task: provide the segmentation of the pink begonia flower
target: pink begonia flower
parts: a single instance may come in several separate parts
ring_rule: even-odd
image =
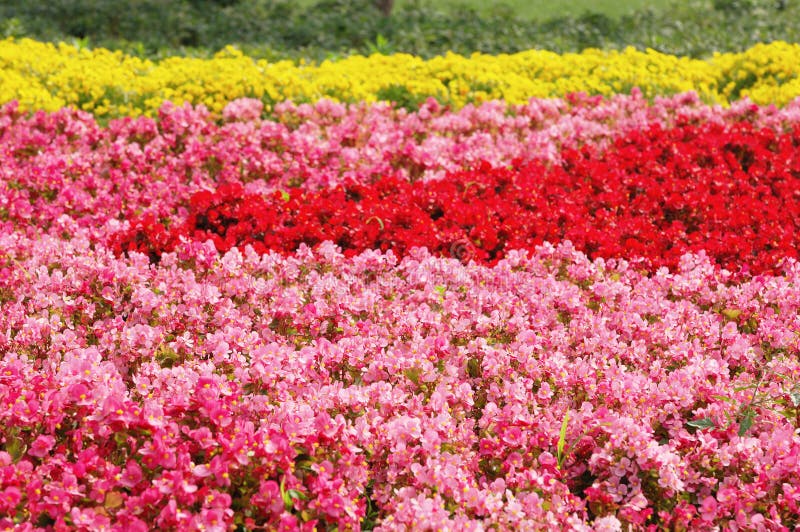
[[[205,478],[212,475],[212,473],[208,465],[200,464],[192,467],[192,474],[200,478]]]
[[[557,462],[556,458],[548,451],[545,451],[540,453],[538,457],[538,461],[542,466],[547,467],[554,466]]]
[[[280,488],[278,483],[271,480],[260,482],[258,491],[251,499],[251,503],[255,505],[263,511],[273,515],[279,515],[283,510],[284,504],[280,494]]]
[[[9,465],[13,463],[14,461],[11,455],[6,451],[0,451],[0,467],[4,467]]]
[[[156,524],[160,527],[176,527],[185,526],[191,517],[189,513],[183,510],[178,508],[177,502],[174,498],[170,498],[165,506],[164,505],[156,520]]]
[[[209,467],[218,486],[226,487],[231,485],[230,474],[229,472],[230,464],[227,459],[220,455],[212,457]]]
[[[230,523],[233,511],[229,509],[226,510],[213,508],[202,508],[200,515],[193,519],[194,526],[199,530],[210,532],[226,532],[229,528]]]
[[[0,512],[9,512],[18,505],[22,498],[22,493],[18,486],[10,486],[1,491],[0,492]]]
[[[123,514],[118,516],[118,526],[123,529],[130,532],[148,532],[152,527],[150,526],[141,519],[137,517]]]
[[[622,524],[616,517],[612,516],[605,516],[599,518],[594,521],[592,525],[592,529],[596,531],[607,532],[618,532],[623,531]]]
[[[92,509],[84,508],[84,509],[73,507],[70,512],[70,516],[72,520],[72,524],[79,529],[84,530],[102,531],[111,530],[111,519],[107,516]]]
[[[501,440],[506,444],[513,447],[520,447],[524,443],[525,439],[525,435],[523,431],[520,427],[508,427],[503,433]]]
[[[31,445],[27,453],[38,458],[42,458],[48,454],[53,447],[56,441],[54,437],[46,435],[39,435]]]
[[[546,382],[543,382],[540,387],[536,395],[537,399],[544,402],[549,400],[552,396],[552,390],[550,384]]]
[[[91,404],[89,387],[83,383],[78,383],[71,385],[68,389],[68,394],[71,400],[75,401],[79,406],[86,406]]]
[[[102,409],[103,415],[110,419],[109,420],[129,421],[130,417],[128,410],[122,401],[117,397],[109,395],[103,402]]]
[[[140,449],[139,452],[144,458],[143,462],[148,468],[153,469],[157,467],[162,467],[166,469],[171,469],[176,466],[177,460],[175,449],[170,448],[164,444],[163,439],[157,434],[155,438]]]
[[[193,430],[185,429],[188,435],[200,445],[201,449],[205,450],[209,450],[219,445],[214,439],[211,431],[208,427],[204,426]]]
[[[120,485],[129,488],[133,488],[141,482],[143,478],[143,473],[140,465],[135,460],[129,460],[120,478]]]
[[[258,119],[263,111],[264,106],[261,101],[253,98],[239,98],[228,103],[223,110],[223,118],[227,121],[232,121],[236,120],[245,121],[250,121]]]

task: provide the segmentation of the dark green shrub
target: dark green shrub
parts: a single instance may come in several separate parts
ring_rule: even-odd
[[[427,57],[452,51],[467,55],[475,51],[496,54],[538,48],[559,52],[579,51],[588,47],[623,48],[630,45],[679,55],[706,56],[715,51],[739,51],[756,43],[775,40],[800,41],[800,8],[797,0],[676,0],[663,12],[646,8],[616,19],[593,13],[541,21],[520,19],[509,7],[501,5],[480,12],[465,6],[440,8],[415,0],[394,8],[390,16],[383,15],[375,0],[321,0],[305,9],[292,0],[67,0],[34,1],[0,0],[0,30],[3,36],[29,36],[43,40],[80,40],[88,45],[121,48],[127,52],[156,58],[172,53],[208,55],[228,44],[235,44],[253,55],[274,59],[281,57],[322,59],[354,53],[405,52]]]

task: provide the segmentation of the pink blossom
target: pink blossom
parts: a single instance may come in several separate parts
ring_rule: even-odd
[[[39,435],[33,442],[28,452],[29,455],[39,458],[44,458],[48,454],[55,444],[55,438],[48,435]]]

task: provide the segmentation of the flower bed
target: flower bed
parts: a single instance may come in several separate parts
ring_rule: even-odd
[[[524,529],[720,528],[789,529],[800,522],[800,360],[800,276],[796,240],[800,103],[777,109],[738,101],[727,109],[705,106],[693,94],[648,100],[634,95],[537,100],[517,106],[496,102],[450,110],[431,100],[415,112],[368,104],[277,105],[268,121],[258,100],[236,100],[216,116],[201,108],[162,106],[157,118],[124,118],[100,127],[90,115],[72,110],[27,115],[11,104],[0,110],[0,525],[20,529],[282,529]]]
[[[25,39],[0,41],[3,77],[0,86],[0,104],[17,99],[25,109],[56,110],[69,105],[105,118],[143,114],[154,115],[165,100],[202,104],[217,114],[232,100],[244,97],[257,98],[270,105],[287,100],[312,102],[324,97],[346,102],[386,100],[414,108],[430,96],[456,108],[499,98],[514,104],[524,104],[532,97],[562,97],[568,93],[584,92],[609,96],[639,87],[648,98],[696,90],[705,101],[724,104],[747,96],[758,103],[784,105],[800,94],[798,72],[800,45],[781,42],[757,45],[744,52],[718,54],[705,61],[628,48],[622,51],[603,51],[591,49],[578,53],[557,54],[539,49],[495,57],[476,53],[467,58],[453,53],[427,60],[406,54],[357,56],[315,64],[257,61],[230,47],[210,59],[172,57],[156,62],[102,49],[78,49],[63,43],[57,46]]]
[[[676,272],[644,276],[623,261],[591,261],[568,245],[540,248],[528,259],[515,252],[492,269],[416,252],[399,262],[390,254],[368,252],[347,260],[330,245],[289,258],[233,250],[220,257],[209,244],[183,244],[154,267],[141,254],[122,261],[83,238],[33,240],[14,234],[3,236],[2,302],[1,419],[6,443],[0,453],[1,511],[17,521],[45,526],[206,527],[221,530],[233,523],[284,528],[377,525],[387,530],[404,528],[570,527],[652,523],[661,527],[752,526],[796,523],[798,498],[798,327],[800,265],[792,261],[785,275],[733,283],[701,256],[684,256]]]

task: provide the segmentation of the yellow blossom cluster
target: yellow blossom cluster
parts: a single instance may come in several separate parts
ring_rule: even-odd
[[[155,62],[103,49],[80,49],[65,43],[55,45],[26,39],[8,39],[0,41],[0,103],[18,99],[22,108],[53,110],[66,106],[80,108],[101,117],[153,115],[165,100],[203,104],[213,112],[219,112],[229,101],[242,97],[255,97],[269,104],[288,99],[299,102],[328,98],[337,101],[361,101],[392,100],[402,103],[420,101],[430,96],[454,107],[500,98],[512,103],[523,103],[532,97],[558,97],[573,92],[607,95],[627,92],[638,86],[647,98],[695,90],[704,101],[724,104],[747,95],[756,103],[784,104],[800,94],[800,44],[775,43],[758,45],[741,53],[716,54],[705,60],[672,56],[651,50],[641,51],[631,48],[620,51],[585,50],[581,53],[559,54],[538,50],[495,56],[476,53],[467,58],[453,53],[427,60],[406,54],[357,56],[316,64],[288,61],[270,62],[251,58],[230,46],[209,59],[173,57]]]

